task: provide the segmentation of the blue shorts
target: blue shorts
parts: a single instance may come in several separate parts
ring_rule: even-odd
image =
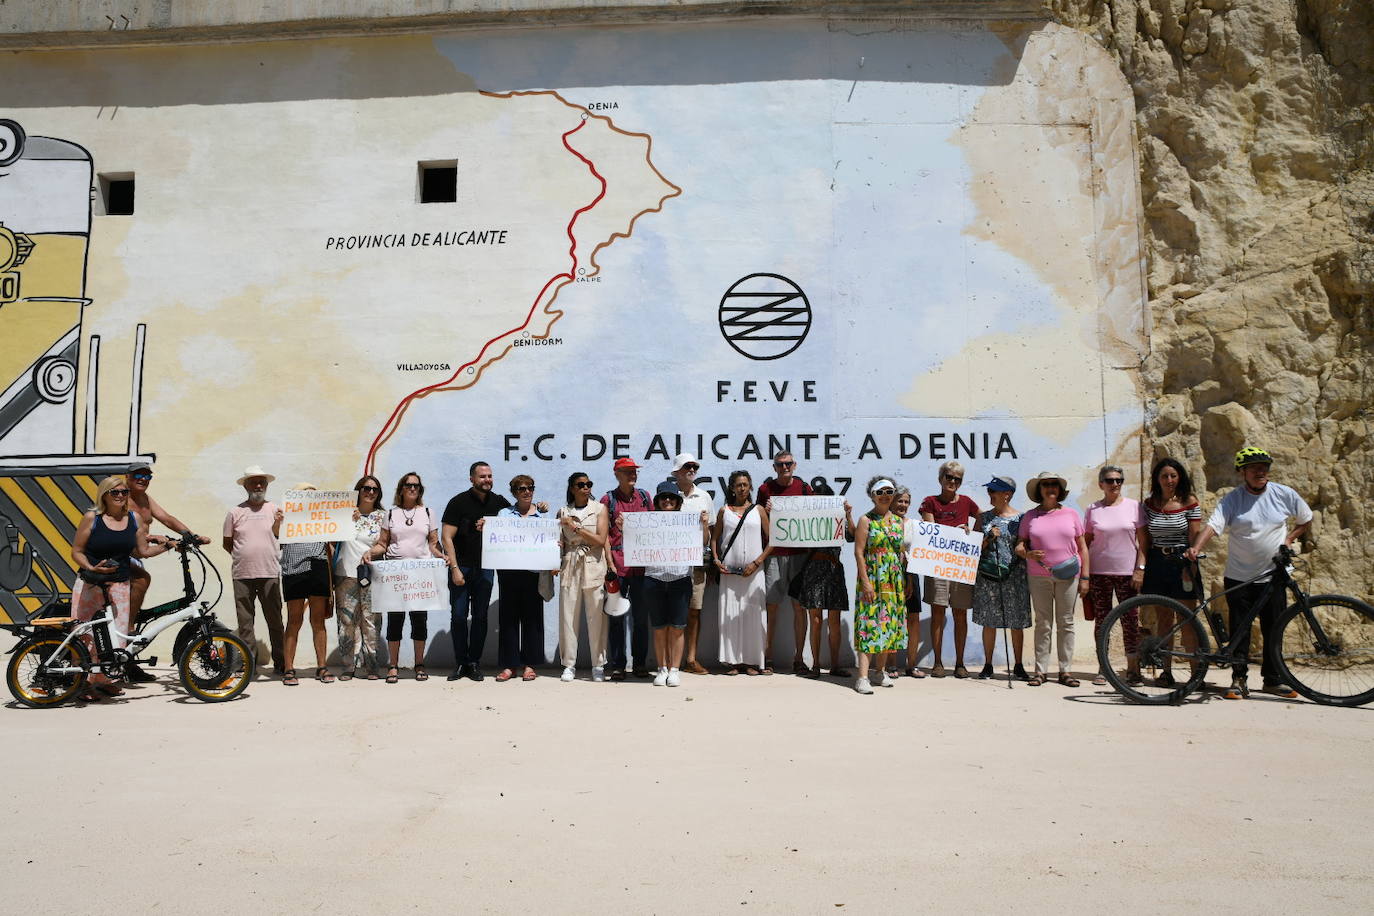
[[[666,581],[644,576],[641,596],[647,607],[651,627],[655,629],[670,627],[684,629],[687,623],[689,602],[692,594],[693,578],[689,575],[678,579]]]

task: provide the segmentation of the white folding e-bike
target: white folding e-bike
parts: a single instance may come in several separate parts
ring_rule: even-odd
[[[218,621],[212,609],[223,592],[222,578],[200,550],[194,535],[186,534],[174,545],[181,561],[185,593],[181,598],[141,612],[130,633],[122,633],[113,625],[116,617],[106,576],[81,571],[80,576],[89,586],[102,589],[103,610],[91,620],[79,621],[67,616],[40,616],[18,623],[0,625],[20,637],[7,668],[6,683],[12,695],[22,704],[33,707],[55,707],[82,693],[91,674],[97,671],[115,679],[161,633],[181,623],[173,649],[181,684],[191,696],[206,702],[221,702],[238,697],[252,679],[255,667],[251,649]],[[214,601],[199,600],[212,572],[219,583],[219,592]],[[202,577],[199,589],[194,585],[189,564],[193,555],[200,561]],[[127,641],[126,647],[116,647],[115,640]],[[94,644],[94,660],[87,644]]]

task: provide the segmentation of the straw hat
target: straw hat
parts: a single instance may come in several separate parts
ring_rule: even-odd
[[[1066,479],[1061,475],[1045,471],[1043,471],[1029,480],[1026,485],[1026,494],[1031,501],[1037,504],[1041,502],[1040,487],[1043,482],[1057,482],[1061,490],[1060,497],[1061,502],[1067,498],[1070,492]]]
[[[276,479],[274,475],[269,474],[259,465],[247,466],[242,476],[238,477],[237,484],[242,487],[246,480],[256,477],[263,477],[270,483]]]

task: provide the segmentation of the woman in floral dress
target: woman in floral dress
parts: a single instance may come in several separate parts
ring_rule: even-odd
[[[903,545],[904,524],[902,518],[891,511],[897,487],[889,477],[875,477],[866,488],[875,506],[859,521],[855,536],[855,547],[858,573],[855,615],[855,646],[858,657],[858,675],[853,688],[862,695],[873,693],[869,678],[870,662],[882,675],[881,686],[890,687],[896,682],[885,671],[889,653],[905,649],[907,642]]]

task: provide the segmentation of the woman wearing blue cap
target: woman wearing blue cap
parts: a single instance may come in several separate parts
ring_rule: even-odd
[[[975,624],[983,627],[984,665],[977,677],[987,679],[993,676],[992,660],[998,629],[1010,629],[1015,664],[1014,676],[1025,681],[1028,676],[1023,666],[1024,629],[1031,626],[1030,598],[1027,584],[1024,547],[1017,542],[1022,514],[1010,506],[1016,486],[1014,478],[995,475],[985,486],[992,508],[978,515],[974,529],[984,535],[982,554],[973,596],[972,617]]]

